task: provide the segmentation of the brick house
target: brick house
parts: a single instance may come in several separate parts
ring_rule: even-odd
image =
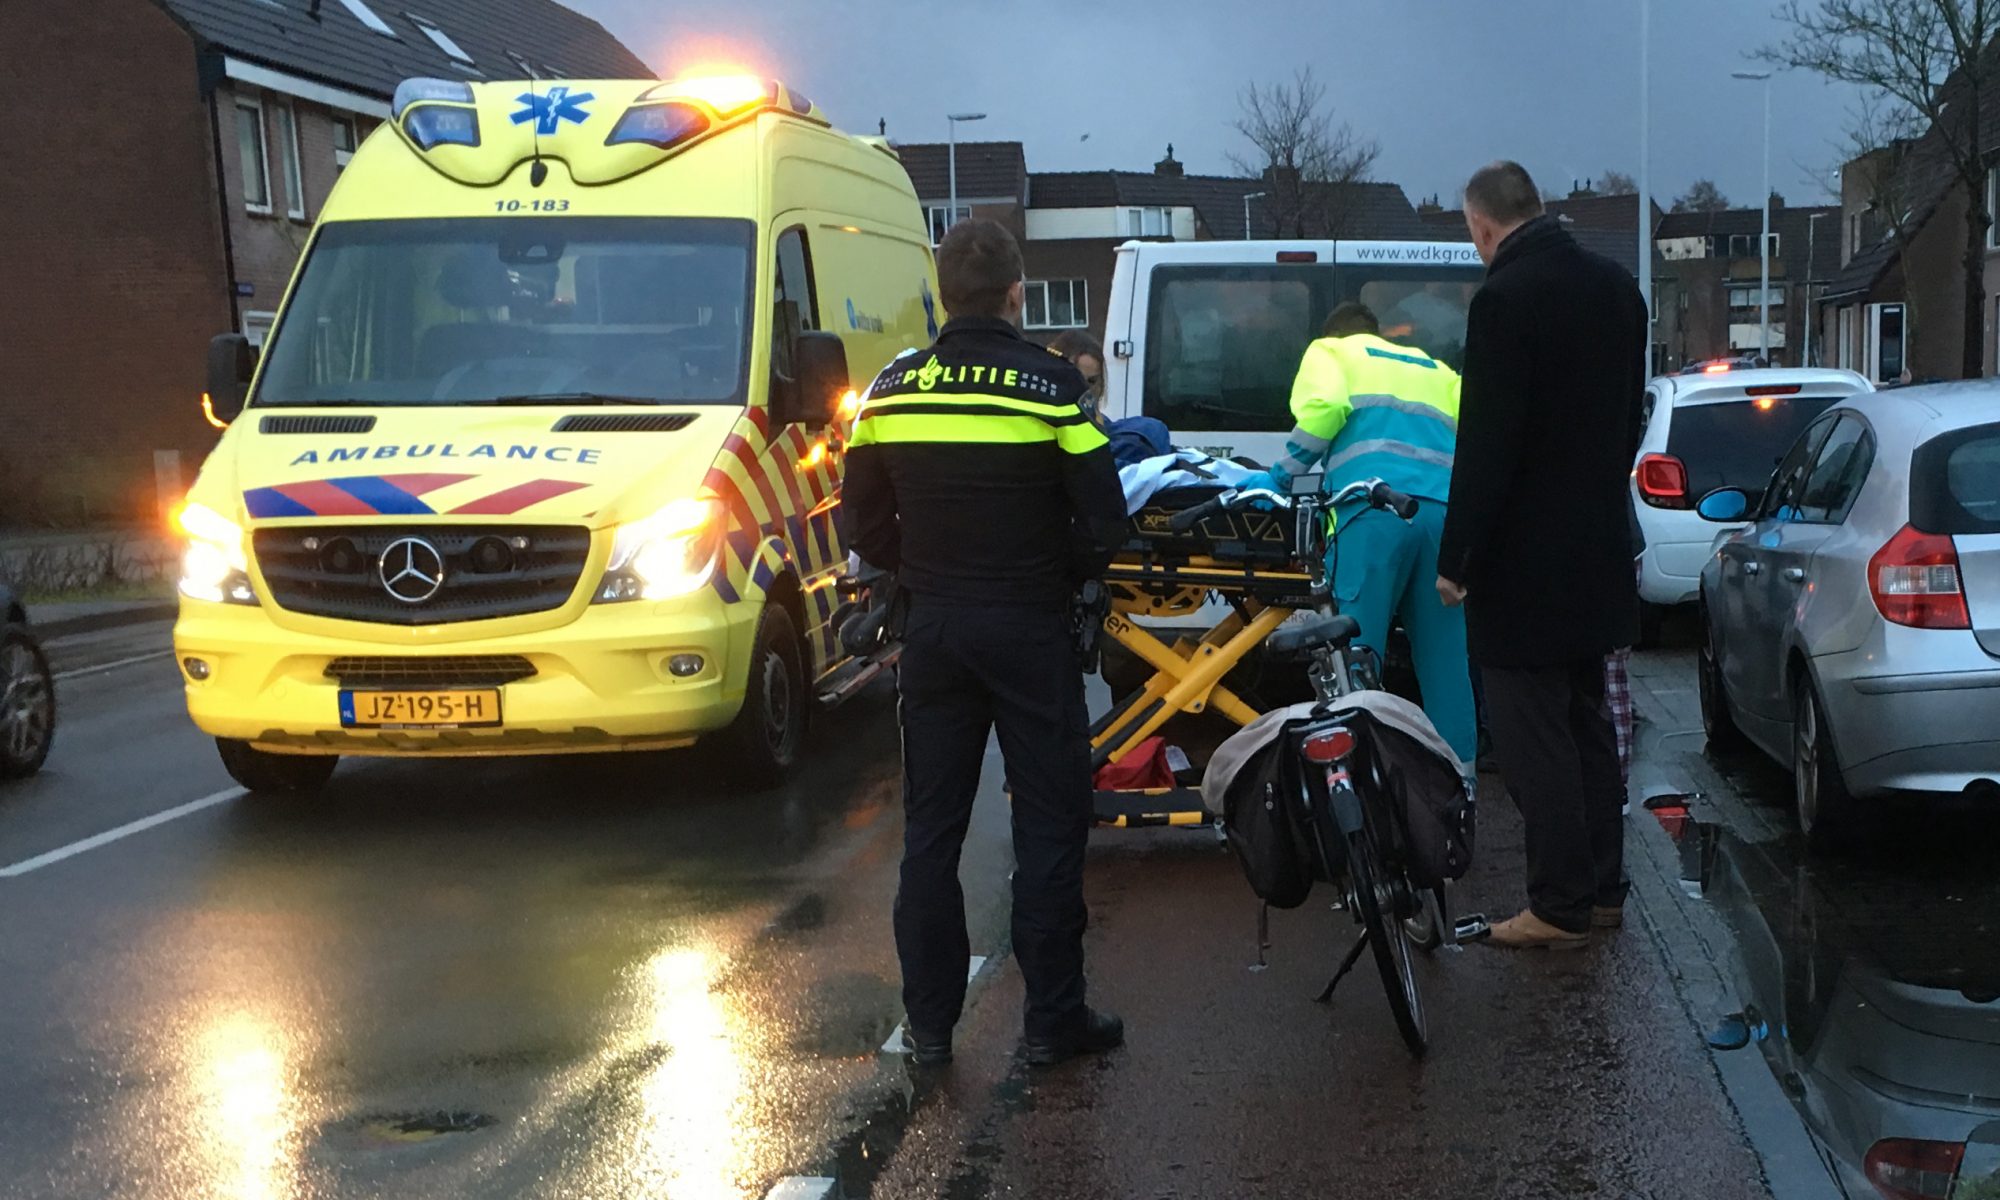
[[[0,209],[15,217],[15,234],[0,240],[0,272],[13,283],[0,298],[0,341],[10,348],[8,380],[0,389],[0,523],[99,522],[149,517],[187,482],[214,440],[198,408],[208,338],[235,329],[261,342],[319,208],[357,142],[386,116],[395,87],[403,78],[651,77],[651,70],[594,22],[550,0],[65,0],[60,4],[0,4],[0,38],[18,94],[39,97],[36,119],[10,122],[8,146],[17,169],[0,173]]]
[[[1667,277],[1672,278],[1680,311],[1676,339],[1666,347],[1672,367],[1707,359],[1759,353],[1762,342],[1760,290],[1762,271],[1759,243],[1763,218],[1761,208],[1733,208],[1719,211],[1668,213],[1658,224],[1654,235]],[[1840,269],[1839,210],[1832,206],[1789,206],[1775,194],[1771,201],[1770,311],[1771,315],[1770,359],[1773,365],[1799,365],[1812,359],[1826,361],[1809,336],[1811,307]]]
[[[996,219],[1020,238],[1029,288],[1024,325],[1031,336],[1045,340],[1065,328],[1104,329],[1117,246],[1132,239],[1205,240],[1276,236],[1271,217],[1258,211],[1256,194],[1267,189],[1266,180],[1188,174],[1171,150],[1149,171],[1029,172],[1021,142],[961,143],[957,146],[958,215]],[[1336,237],[1433,241],[1398,184],[1369,182],[1329,187],[1325,207]],[[950,225],[949,147],[941,142],[895,146],[929,215],[934,243]]]

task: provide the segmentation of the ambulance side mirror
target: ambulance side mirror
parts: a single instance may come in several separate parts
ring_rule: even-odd
[[[209,415],[216,421],[226,425],[232,422],[243,412],[257,357],[247,338],[238,332],[215,336],[210,342],[207,360],[206,402]]]
[[[851,385],[844,343],[835,333],[809,330],[799,335],[794,347],[793,358],[796,375],[783,406],[786,411],[774,414],[786,422],[797,422],[813,427],[824,426],[835,420],[841,398]]]

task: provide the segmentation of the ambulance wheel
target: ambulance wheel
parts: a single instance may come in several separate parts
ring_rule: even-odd
[[[0,779],[18,779],[37,773],[47,758],[54,736],[56,709],[54,682],[48,663],[38,644],[21,627],[0,626]]]
[[[743,707],[733,723],[717,738],[730,772],[739,784],[754,788],[771,787],[783,783],[803,749],[808,713],[807,689],[798,637],[789,613],[779,604],[767,604],[756,631]]]
[[[318,794],[328,782],[338,763],[338,755],[298,755],[278,754],[260,750],[241,740],[217,738],[217,747],[225,769],[234,780],[251,793],[262,795],[309,796]]]

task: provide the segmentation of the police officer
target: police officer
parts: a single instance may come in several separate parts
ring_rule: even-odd
[[[1123,528],[1126,507],[1105,436],[1078,408],[1085,384],[1074,366],[1025,340],[1016,328],[1024,306],[1023,259],[1013,235],[993,222],[973,219],[955,224],[936,251],[939,288],[951,318],[932,347],[897,359],[876,379],[858,415],[846,462],[843,503],[849,545],[873,566],[896,572],[908,599],[899,675],[907,831],[893,922],[903,974],[909,1048],[918,1064],[947,1063],[966,991],[970,951],[958,869],[990,730],[996,729],[1011,789],[1014,849],[1012,944],[1026,983],[1025,1048],[1029,1062],[1044,1066],[1121,1044],[1122,1022],[1085,1006],[1082,874],[1092,797],[1084,690],[1068,609],[1076,588],[1102,571]]]
[[[1330,491],[1377,476],[1420,502],[1416,518],[1407,524],[1392,513],[1364,508],[1340,514],[1341,528],[1333,546],[1334,590],[1343,610],[1361,623],[1358,642],[1383,654],[1392,620],[1400,619],[1408,635],[1426,714],[1470,771],[1476,756],[1477,730],[1462,609],[1445,607],[1435,593],[1434,583],[1455,449],[1460,380],[1450,368],[1420,351],[1382,339],[1374,312],[1352,301],[1336,308],[1303,359],[1290,401],[1297,425],[1288,438],[1286,454],[1264,479],[1245,482],[1288,493],[1292,479],[1323,461],[1324,487]]]

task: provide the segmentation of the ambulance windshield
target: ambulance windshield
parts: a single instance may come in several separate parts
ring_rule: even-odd
[[[491,405],[554,397],[668,404],[743,404],[749,343],[745,333],[754,230],[748,221],[702,218],[497,217],[332,223],[323,227],[272,339],[253,405],[264,407],[352,405]]]

